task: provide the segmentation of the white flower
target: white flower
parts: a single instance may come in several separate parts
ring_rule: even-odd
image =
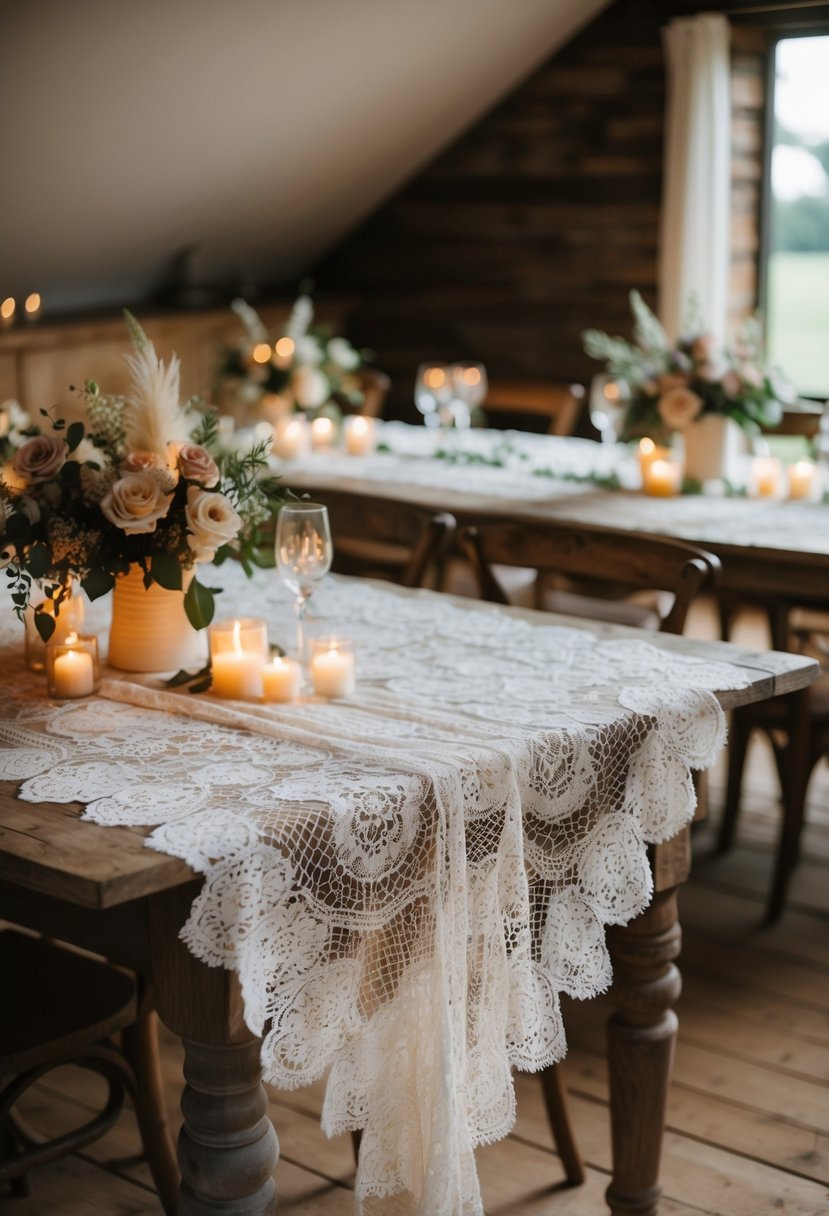
[[[662,394],[658,402],[657,407],[660,417],[667,427],[672,430],[682,430],[698,417],[703,407],[703,401],[697,394],[686,388],[675,387]]]
[[[69,454],[68,459],[75,462],[83,464],[90,462],[97,464],[101,468],[105,468],[107,461],[105,454],[87,437],[84,437],[74,450]]]
[[[29,521],[33,525],[38,523],[41,517],[41,508],[35,498],[28,494],[24,494],[19,500],[17,504],[18,509]]]
[[[188,486],[185,513],[188,530],[188,545],[196,554],[197,560],[211,560],[216,549],[234,539],[242,527],[242,520],[224,494],[202,489],[197,486]]]
[[[354,370],[360,365],[360,356],[346,339],[339,337],[335,337],[328,342],[327,349],[328,357],[336,364],[346,370]]]
[[[319,365],[324,360],[324,352],[317,339],[309,335],[302,335],[295,339],[294,359],[297,364],[315,366]]]
[[[294,373],[292,379],[292,387],[297,404],[302,408],[311,409],[320,407],[328,400],[330,393],[328,378],[316,368],[308,367],[300,367]]]
[[[152,471],[127,473],[116,482],[100,501],[101,510],[108,520],[128,534],[135,534],[155,532],[158,520],[167,514],[173,495],[164,493]]]
[[[291,315],[285,330],[285,335],[291,338],[295,341],[307,332],[313,318],[313,304],[310,296],[304,295],[297,298],[293,306]]]
[[[26,441],[13,456],[12,463],[15,473],[29,485],[53,479],[66,462],[68,449],[65,441],[61,438],[43,435],[38,435]]]

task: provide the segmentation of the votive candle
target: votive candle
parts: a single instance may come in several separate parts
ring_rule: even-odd
[[[264,697],[266,701],[277,702],[290,702],[296,700],[299,694],[302,679],[301,666],[296,660],[275,656],[272,661],[264,665],[261,672]]]
[[[670,449],[655,443],[650,437],[645,437],[640,440],[637,450],[637,457],[643,485],[647,468],[656,460],[670,460]]]
[[[642,469],[643,481],[643,490],[648,496],[663,497],[672,497],[678,494],[681,486],[681,466],[677,461],[658,459],[653,459]]]
[[[262,671],[267,657],[267,629],[264,621],[246,618],[222,622],[211,629],[209,634],[212,676],[211,690],[218,697],[242,700],[263,697]]]
[[[311,439],[313,450],[323,450],[328,448],[332,445],[334,437],[334,424],[331,418],[323,416],[314,419],[311,425]]]
[[[763,498],[775,497],[780,493],[782,478],[782,468],[780,460],[775,457],[755,457],[752,463],[751,480],[751,489],[753,496]]]
[[[63,642],[48,645],[46,650],[47,684],[50,695],[59,698],[75,698],[87,696],[96,690],[99,680],[97,641],[95,636],[81,636],[76,633],[69,633]]]
[[[310,429],[307,419],[301,415],[297,417],[280,419],[276,425],[272,449],[275,455],[286,460],[298,458],[306,454],[310,450],[311,442]]]
[[[365,455],[372,452],[376,444],[376,419],[357,415],[346,419],[345,426],[345,444],[346,452],[351,455]]]
[[[345,697],[353,693],[355,686],[355,668],[352,642],[343,639],[332,638],[314,641],[311,665],[311,676],[314,690],[317,695],[329,698]]]
[[[807,499],[812,496],[816,482],[816,465],[812,460],[803,459],[790,466],[787,471],[788,477],[788,493],[790,499]]]

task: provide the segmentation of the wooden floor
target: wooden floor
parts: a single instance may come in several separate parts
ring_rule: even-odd
[[[680,1031],[663,1158],[663,1216],[827,1216],[829,1201],[829,770],[823,765],[812,785],[802,860],[783,919],[774,929],[761,928],[778,820],[770,758],[758,742],[752,755],[738,846],[727,859],[712,854],[713,826],[704,825],[696,832],[694,875],[682,895],[684,991],[679,1005]],[[544,1122],[539,1082],[532,1076],[518,1077],[518,1121],[509,1139],[480,1151],[478,1159],[488,1216],[591,1216],[607,1211],[602,1201],[610,1164],[603,1029],[608,1003],[569,1003],[566,1011],[570,1049],[565,1067],[576,1129],[589,1169],[584,1188],[561,1190],[562,1171]],[[0,1198],[2,1216],[160,1216],[145,1165],[128,1159],[139,1152],[134,1120],[127,1112],[109,1135],[78,1157],[67,1158],[34,1174],[30,1198]],[[320,1087],[291,1094],[271,1093],[271,1114],[280,1138],[282,1156],[277,1176],[281,1211],[298,1216],[345,1216],[353,1211],[353,1160],[349,1138],[327,1142],[319,1129]],[[98,1081],[69,1068],[40,1085],[27,1101],[26,1113],[48,1130],[64,1127],[93,1101]],[[180,1045],[163,1032],[166,1087],[171,1111],[176,1118],[180,1078]],[[713,776],[713,825],[722,781],[722,765]]]

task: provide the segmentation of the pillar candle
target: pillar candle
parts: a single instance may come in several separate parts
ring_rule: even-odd
[[[755,457],[752,464],[751,487],[752,494],[756,497],[776,497],[781,490],[782,472],[780,459],[773,457]]]
[[[331,418],[325,417],[319,417],[314,419],[311,425],[311,439],[313,450],[321,450],[329,448],[332,444],[334,436],[334,424]]]
[[[681,486],[681,469],[678,462],[668,460],[654,459],[647,464],[643,471],[643,488],[645,493],[650,496],[663,497],[671,497],[678,494]]]
[[[261,698],[263,694],[262,670],[267,656],[267,634],[265,622],[246,619],[223,622],[210,630],[210,642],[212,681],[211,690],[219,697],[235,699]]]
[[[346,419],[345,425],[345,447],[348,454],[355,455],[366,455],[373,451],[376,443],[376,426],[375,419],[357,415]]]
[[[816,467],[813,461],[803,459],[788,467],[788,490],[790,499],[806,499],[811,497],[816,484]]]

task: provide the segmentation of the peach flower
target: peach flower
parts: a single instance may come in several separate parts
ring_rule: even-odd
[[[670,389],[660,397],[657,406],[660,417],[667,427],[672,430],[682,430],[698,417],[703,407],[703,401],[697,394],[686,388],[675,387]]]
[[[659,392],[663,394],[673,389],[683,389],[687,387],[688,381],[688,376],[683,373],[667,373],[659,376],[657,381]]]
[[[134,450],[127,453],[120,465],[120,472],[125,473],[136,473],[154,470],[162,471],[166,469],[167,465],[163,457],[157,452],[141,450]]]
[[[188,544],[195,553],[197,560],[208,561],[214,556],[216,549],[234,539],[242,527],[242,520],[224,494],[199,488],[198,486],[188,486],[185,513],[189,533]]]
[[[204,447],[194,444],[183,444],[178,452],[177,461],[179,471],[186,480],[197,482],[207,488],[213,488],[219,481],[219,469],[214,459]]]
[[[38,435],[26,441],[15,454],[12,460],[12,466],[15,473],[29,485],[49,480],[56,476],[66,462],[68,450],[65,441],[61,438],[43,435]]]
[[[107,519],[128,534],[135,534],[155,532],[158,520],[167,515],[173,495],[163,492],[153,471],[127,473],[114,484],[101,500],[100,507]]]

